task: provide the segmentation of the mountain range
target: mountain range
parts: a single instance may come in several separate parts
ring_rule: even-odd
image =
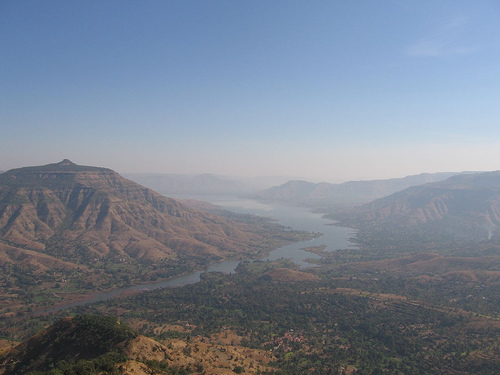
[[[126,179],[110,169],[77,165],[67,160],[58,163],[10,170],[0,175],[0,306],[0,316],[9,315],[13,309],[28,311],[85,297],[90,292],[167,278],[205,268],[208,264],[229,259],[262,258],[268,251],[297,239],[298,232],[289,231],[265,219],[229,213],[216,209],[205,210],[203,205],[189,204],[163,196],[150,189]]]
[[[140,173],[125,173],[123,176],[142,185],[147,186],[162,194],[169,196],[188,195],[239,195],[254,194],[262,190],[289,180],[289,177],[280,176],[276,176],[245,178],[221,176],[210,174],[200,174],[196,175],[182,174],[162,174]]]
[[[445,172],[442,173],[426,173],[393,179],[366,181],[352,181],[339,184],[323,183],[314,183],[300,180],[290,181],[282,185],[273,187],[260,192],[255,197],[262,200],[279,201],[291,204],[303,205],[324,210],[328,208],[334,208],[358,205],[369,202],[375,199],[381,198],[413,186],[444,180],[459,173]]]
[[[457,175],[442,181],[412,187],[341,213],[331,215],[346,225],[354,226],[359,228],[387,230],[395,232],[401,230],[426,233],[428,237],[438,232],[446,236],[450,239],[474,241],[479,240],[494,240],[500,238],[500,171]]]
[[[239,181],[227,178],[215,176],[211,174],[192,175],[172,174],[124,174],[125,177],[146,186],[153,188],[154,190],[167,195],[173,194],[188,195],[235,194],[239,194],[248,192],[249,188]]]
[[[248,225],[239,224],[227,219],[188,208],[178,201],[163,196],[149,189],[125,179],[112,170],[103,168],[79,166],[67,160],[57,163],[39,167],[33,167],[10,170],[0,176],[0,241],[3,259],[14,259],[20,252],[30,256],[39,253],[39,262],[60,263],[61,259],[69,260],[76,256],[89,260],[97,258],[131,258],[154,261],[175,259],[183,256],[204,257],[214,255],[221,258],[249,248],[249,244],[260,238]]]
[[[498,270],[500,223],[500,172],[453,175],[445,180],[414,186],[362,205],[330,214],[342,224],[358,228],[359,242],[369,246],[329,252],[311,248],[322,256],[319,266],[300,272],[288,261],[242,263],[234,275],[205,274],[197,284],[128,296],[104,303],[78,308],[78,312],[103,314],[65,318],[48,327],[40,325],[53,319],[36,303],[50,305],[66,293],[81,294],[78,282],[91,282],[90,290],[105,285],[98,280],[133,281],[160,267],[184,271],[218,259],[236,258],[244,252],[251,252],[274,239],[255,218],[244,221],[220,216],[216,208],[197,203],[186,204],[160,195],[105,168],[80,166],[66,160],[56,164],[12,170],[0,175],[0,318],[2,336],[15,341],[0,340],[0,375],[35,373],[42,375],[123,373],[144,375],[149,374],[200,373],[210,374],[255,373],[401,373],[494,374],[498,368]],[[448,235],[450,254],[428,252],[425,241],[435,240],[437,231]],[[24,342],[24,334],[38,326],[44,329]],[[396,246],[391,242],[395,237],[405,241]],[[138,330],[156,339],[139,335]],[[467,254],[456,255],[463,248]],[[458,241],[468,241],[464,247]]]

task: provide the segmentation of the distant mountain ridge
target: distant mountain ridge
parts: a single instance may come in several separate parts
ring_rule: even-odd
[[[338,216],[344,224],[359,227],[383,228],[387,230],[397,231],[402,229],[409,230],[424,229],[429,233],[437,231],[449,234],[457,239],[484,240],[500,238],[500,171],[482,173],[457,175],[443,181],[412,187],[366,204]]]
[[[168,196],[175,195],[239,195],[254,194],[259,191],[283,182],[290,179],[282,176],[274,176],[247,178],[230,176],[221,176],[210,174],[197,174],[193,175],[187,174],[138,173],[125,173],[123,176],[144,186],[146,186],[160,193]]]
[[[400,178],[384,180],[364,181],[351,181],[340,184],[320,183],[313,183],[305,181],[290,181],[280,186],[270,188],[261,192],[255,196],[259,199],[285,202],[287,203],[298,204],[316,208],[324,208],[334,206],[351,206],[365,203],[389,195],[407,188],[413,186],[444,180],[459,173],[446,172],[433,174],[427,173]]]
[[[193,175],[171,174],[137,174],[125,174],[124,176],[142,185],[150,187],[159,192],[166,195],[173,194],[186,195],[239,194],[248,192],[250,188],[241,182],[227,178],[216,176],[209,174]]]

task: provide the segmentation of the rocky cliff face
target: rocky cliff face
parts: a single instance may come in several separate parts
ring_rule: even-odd
[[[130,258],[150,261],[169,260],[185,257],[202,257],[213,256],[221,258],[247,249],[260,237],[252,232],[255,228],[220,217],[188,208],[178,201],[164,197],[149,189],[125,179],[110,169],[74,165],[68,159],[62,162],[39,167],[31,167],[12,170],[0,175],[0,249],[4,262],[13,259],[13,248],[22,249],[25,255],[33,256],[33,252],[68,261],[78,259],[84,263],[103,258],[125,259]]]

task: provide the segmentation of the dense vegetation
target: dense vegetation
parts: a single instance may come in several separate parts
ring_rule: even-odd
[[[211,274],[195,285],[146,293],[126,299],[116,299],[84,311],[121,311],[122,319],[143,321],[145,334],[155,335],[156,328],[173,324],[192,327],[183,334],[176,331],[163,331],[157,338],[166,339],[174,337],[208,337],[225,329],[232,329],[243,338],[242,345],[269,350],[275,355],[275,368],[285,374],[303,374],[307,372],[322,374],[339,374],[349,368],[356,369],[356,374],[397,373],[408,374],[460,373],[493,374],[498,366],[499,357],[497,336],[500,327],[494,322],[400,298],[385,298],[369,293],[362,294],[350,293],[336,289],[336,283],[326,279],[314,282],[276,282],[272,276],[272,269],[278,265],[257,263],[240,267],[239,273],[232,275]]]
[[[137,335],[125,325],[118,322],[117,318],[113,317],[92,315],[84,316],[78,316],[73,319],[64,319],[27,341],[16,349],[16,360],[7,365],[6,375],[28,373],[32,374],[63,375],[83,375],[96,374],[105,371],[109,373],[115,373],[115,364],[128,359],[119,349],[119,345],[131,340]]]
[[[43,327],[30,315],[35,312],[44,310],[58,303],[99,291],[128,286],[132,284],[149,283],[169,278],[206,268],[209,264],[223,260],[220,256],[215,255],[202,258],[194,258],[187,254],[180,253],[176,261],[166,260],[153,261],[145,259],[137,259],[127,258],[111,253],[107,256],[98,258],[89,249],[84,241],[75,241],[71,245],[73,251],[67,251],[67,244],[57,236],[53,236],[44,252],[75,265],[69,268],[57,267],[48,268],[42,265],[17,262],[0,262],[0,300],[7,302],[0,305],[0,338],[25,339],[26,335],[16,333],[10,318],[15,315],[26,319],[15,321],[14,325],[22,324],[24,332],[32,335]],[[319,235],[302,231],[289,230],[267,219],[249,215],[232,213],[216,209],[216,214],[244,225],[260,227],[263,239],[258,246],[250,246],[248,250],[238,254],[234,254],[234,258],[260,258],[271,250],[290,242],[312,238]],[[27,326],[32,326],[27,331]]]
[[[265,350],[273,358],[270,364],[252,360],[252,369],[237,356],[228,364],[234,373],[325,374],[436,374],[495,374],[500,363],[500,351],[497,337],[500,332],[500,307],[499,250],[494,243],[456,244],[436,241],[437,253],[429,253],[426,243],[417,252],[415,246],[394,246],[394,240],[405,237],[377,237],[376,233],[361,231],[358,238],[360,248],[327,253],[320,247],[309,249],[323,257],[317,262],[321,267],[298,273],[289,261],[244,263],[233,275],[205,274],[199,284],[150,292],[75,309],[72,314],[112,314],[167,345],[172,340],[183,340],[186,346],[182,352],[187,358],[199,350],[198,346],[228,333],[231,341],[248,348]],[[85,359],[57,361],[53,368],[45,368],[43,374],[111,373],[120,371],[116,364],[126,359],[121,352],[110,351]],[[5,318],[0,322],[7,332],[18,332],[18,337],[39,330],[62,314],[51,316],[37,316],[32,312],[29,319]],[[40,275],[13,267],[10,273],[24,289],[18,292],[29,304],[41,297],[32,290],[40,287]],[[202,365],[184,364],[175,368],[167,362],[144,358],[142,362],[159,373],[174,374],[204,373]],[[417,231],[405,239],[410,243],[419,243]],[[125,270],[110,272],[103,263],[95,268],[118,275]],[[82,269],[67,277],[83,280]],[[367,246],[372,236],[377,239],[372,247]],[[284,270],[289,271],[288,278],[280,278]]]

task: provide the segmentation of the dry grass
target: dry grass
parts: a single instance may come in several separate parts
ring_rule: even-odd
[[[234,374],[233,369],[237,366],[245,368],[244,374],[255,374],[258,370],[262,371],[266,369],[270,361],[274,359],[271,353],[263,350],[251,349],[238,345],[243,338],[228,330],[221,332],[209,339],[200,337],[194,337],[189,341],[177,339],[170,339],[161,343],[143,336],[139,336],[130,343],[125,350],[126,354],[135,361],[128,362],[123,366],[127,373],[141,374],[145,367],[139,363],[153,360],[166,363],[170,366],[188,368],[195,373],[216,374]]]

